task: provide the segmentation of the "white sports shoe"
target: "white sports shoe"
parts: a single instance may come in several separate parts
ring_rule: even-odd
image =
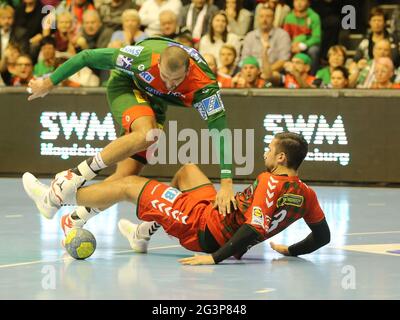
[[[125,219],[121,219],[118,223],[118,225],[119,229],[123,236],[127,238],[133,251],[139,253],[147,253],[150,237],[143,238],[138,238],[138,224],[135,224]]]
[[[40,182],[35,176],[28,172],[25,172],[22,178],[24,188],[29,197],[34,201],[39,211],[44,217],[48,219],[52,219],[59,209],[60,207],[51,202],[49,195],[50,187]]]

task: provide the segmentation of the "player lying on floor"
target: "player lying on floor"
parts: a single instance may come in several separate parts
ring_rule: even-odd
[[[188,250],[207,253],[209,255],[199,255],[179,260],[183,264],[197,265],[204,264],[216,264],[232,256],[240,259],[250,247],[275,235],[300,218],[304,219],[312,231],[308,237],[294,245],[288,246],[271,243],[272,248],[283,255],[294,256],[310,253],[330,242],[330,231],[323,212],[320,207],[315,192],[298,178],[296,171],[306,156],[308,145],[302,136],[292,133],[280,133],[275,136],[264,156],[266,172],[261,173],[253,184],[243,191],[236,194],[238,209],[229,215],[223,216],[213,207],[216,191],[211,182],[195,164],[184,165],[175,175],[170,186],[160,182],[137,176],[126,177],[115,181],[97,183],[87,187],[80,187],[71,170],[67,172],[71,186],[65,185],[66,192],[58,195],[65,204],[95,207],[108,207],[121,201],[129,201],[137,204],[137,215],[139,219],[150,222],[155,221],[163,227],[168,234],[179,239],[181,245]],[[155,230],[150,230],[152,223],[142,223],[137,225],[123,219],[119,223],[120,231],[129,241],[132,248],[138,252],[146,252],[150,236]],[[24,176],[24,186],[39,208],[49,188],[42,184],[27,172]]]

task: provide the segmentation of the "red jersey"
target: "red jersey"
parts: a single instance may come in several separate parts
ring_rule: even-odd
[[[213,210],[206,210],[204,214],[207,221],[207,227],[221,246],[229,240],[233,235],[243,224],[247,224],[253,227],[260,235],[259,239],[262,241],[271,237],[282,231],[298,219],[303,218],[307,224],[312,224],[317,223],[324,219],[324,214],[318,202],[315,192],[297,177],[278,176],[265,172],[260,174],[255,182],[243,191],[236,194],[235,198],[238,204],[238,211],[224,217]]]

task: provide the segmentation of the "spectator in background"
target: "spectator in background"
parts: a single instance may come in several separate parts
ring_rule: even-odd
[[[56,31],[52,35],[55,40],[56,56],[69,58],[76,54],[75,44],[77,39],[74,33],[73,22],[73,18],[70,12],[64,11],[65,12],[58,13],[56,19]],[[48,36],[51,34],[51,24],[47,24],[47,27],[44,26],[43,35]]]
[[[374,72],[375,78],[374,82],[370,86],[371,89],[400,89],[400,84],[394,84],[391,80],[394,74],[394,65],[392,60],[388,57],[382,57],[377,59]]]
[[[283,67],[284,63],[290,59],[291,55],[291,40],[289,35],[284,29],[273,27],[274,13],[271,8],[261,7],[258,12],[257,19],[259,22],[259,28],[248,33],[244,40],[243,49],[241,59],[245,59],[248,56],[253,56],[257,58],[260,65],[261,65],[264,57],[265,47],[269,47],[267,52],[271,66],[273,71],[280,71]]]
[[[226,0],[225,10],[228,20],[228,31],[237,35],[242,38],[246,35],[247,32],[249,31],[252,19],[252,13],[248,10],[243,7],[243,0]]]
[[[294,9],[286,16],[283,28],[289,33],[292,41],[292,46],[291,48],[292,54],[302,53],[306,53],[311,57],[312,61],[311,73],[313,74],[317,71],[319,64],[319,57],[321,38],[321,23],[319,15],[315,11],[310,8],[310,0],[294,0],[293,3]]]
[[[321,80],[321,86],[324,87],[328,86],[331,82],[331,77],[332,71],[336,68],[340,66],[344,66],[346,59],[346,48],[343,46],[338,45],[331,47],[328,51],[328,61],[329,65],[317,71],[316,78]]]
[[[181,27],[185,27],[191,31],[194,42],[198,42],[202,36],[209,32],[210,23],[211,19],[218,11],[218,9],[215,5],[209,4],[207,0],[192,0],[191,4],[185,5],[182,9],[179,16],[179,23]]]
[[[389,41],[391,49],[391,56],[393,61],[396,66],[399,66],[400,61],[399,52],[399,40],[396,35],[389,32],[386,28],[386,22],[385,15],[383,10],[377,7],[376,7],[371,10],[370,14],[369,23],[370,29],[368,33],[364,39],[360,43],[355,55],[354,60],[358,62],[362,59],[368,60],[372,59],[373,53],[373,48],[376,43],[380,40],[386,39]]]
[[[182,5],[180,0],[148,0],[144,2],[139,11],[139,14],[141,19],[142,25],[146,26],[145,32],[150,36],[153,36],[160,33],[160,25],[159,16],[162,11],[166,10],[170,10],[174,12],[180,12]]]
[[[133,9],[133,5],[132,0],[112,0],[109,3],[100,5],[98,8],[98,11],[102,21],[104,29],[104,33],[111,35],[116,31],[122,29],[122,15],[125,10],[129,9]]]
[[[178,35],[178,36],[174,38],[174,40],[180,43],[185,46],[193,48],[195,48],[195,44],[193,39],[190,34],[190,32],[184,32]]]
[[[328,49],[335,45],[339,43],[339,34],[341,30],[341,21],[342,17],[341,8],[345,5],[343,0],[311,0],[311,6],[313,10],[317,12],[321,18],[321,42],[320,49],[321,47],[320,57],[324,59],[327,55]],[[359,14],[356,19],[360,19]],[[346,4],[352,4],[347,2]],[[357,7],[357,12],[359,10]]]
[[[273,26],[276,28],[280,28],[283,26],[286,16],[290,13],[291,9],[283,0],[262,0],[264,1],[259,1],[259,2],[256,7],[255,14],[256,19],[254,19],[254,29],[258,29],[258,22],[257,17],[259,14],[259,10],[263,7],[267,7],[273,10],[274,11],[274,15]]]
[[[217,67],[216,60],[214,56],[210,54],[205,54],[203,57],[211,70],[217,78],[218,85],[222,88],[232,88],[233,86],[232,81],[232,77],[229,76],[225,74],[219,73]]]
[[[15,86],[28,86],[29,81],[33,78],[33,65],[31,57],[29,55],[23,54],[18,57],[16,63],[16,71],[15,75],[12,79],[12,85]]]
[[[262,80],[260,66],[256,57],[249,56],[242,60],[241,65],[241,70],[232,80],[234,88],[265,88],[269,86],[263,78]]]
[[[160,36],[171,39],[174,39],[179,36],[183,34],[185,34],[190,38],[190,42],[192,42],[192,39],[190,30],[185,27],[179,27],[177,14],[170,10],[166,10],[161,12],[159,16],[160,24]]]
[[[81,36],[77,40],[77,44],[78,48],[82,50],[86,49],[103,48],[107,47],[111,36],[103,32],[104,30],[98,12],[95,10],[87,10],[83,15],[83,30]]]
[[[57,13],[65,12],[67,11],[71,13],[73,17],[74,27],[74,34],[77,34],[81,28],[83,23],[83,17],[84,13],[88,10],[95,10],[95,9],[94,5],[89,1],[91,0],[63,0],[57,8]]]
[[[240,70],[235,61],[237,60],[237,53],[235,47],[231,45],[227,44],[226,44],[221,47],[219,54],[220,62],[220,67],[218,68],[218,72],[222,74],[224,74],[231,77],[237,74]]]
[[[241,45],[240,38],[236,35],[232,33],[229,33],[227,29],[228,25],[228,19],[224,11],[220,11],[215,14],[211,20],[211,23],[209,33],[202,37],[199,44],[199,51],[202,55],[207,53],[211,54],[215,57],[217,57],[217,66],[220,66],[219,54],[221,47],[225,44],[230,44],[234,46],[237,52],[240,52]]]
[[[376,62],[379,58],[386,57],[391,58],[391,45],[388,39],[383,39],[377,41],[374,46],[373,53],[373,59],[369,60],[363,59],[350,65],[350,87],[365,88],[370,88],[372,84],[375,80],[375,70]]]
[[[21,6],[16,9],[15,18],[15,24],[16,32],[22,36],[18,40],[23,50],[26,51],[25,48],[29,48],[29,53],[35,61],[40,49],[40,43],[43,37],[42,34],[42,20],[45,16],[42,12],[42,4],[37,0],[23,0]]]
[[[122,14],[122,26],[123,30],[115,31],[112,36],[108,47],[116,48],[120,48],[129,45],[131,45],[139,41],[143,40],[147,38],[147,34],[140,30],[141,20],[140,22],[140,17],[137,10],[133,9],[126,9]]]
[[[13,43],[9,42],[4,55],[0,61],[0,68],[1,76],[6,86],[12,86],[12,79],[15,75],[17,71],[16,62],[18,58],[21,54],[21,50],[19,46],[15,43]]]
[[[310,75],[311,63],[312,63],[311,58],[307,55],[303,53],[298,53],[291,58],[291,62],[286,62],[284,66],[285,74],[282,74],[272,70],[267,58],[264,59],[264,77],[269,81],[275,86],[282,87],[282,86],[289,89],[310,88],[314,88],[316,87],[314,83],[316,77]]]
[[[344,67],[343,66],[339,66],[334,68],[331,72],[331,78],[330,76],[331,81],[329,85],[327,86],[328,88],[337,89],[343,89],[348,88],[349,80],[349,74],[348,70]]]
[[[3,7],[0,7],[0,61],[5,54],[5,52],[7,47],[10,42],[14,42],[16,41],[15,30],[13,27],[14,19],[14,10],[11,6],[7,5]]]
[[[42,39],[41,46],[41,54],[42,58],[39,62],[35,64],[34,68],[33,73],[36,78],[41,77],[48,74],[52,72],[56,69],[56,56],[55,39],[49,36]]]

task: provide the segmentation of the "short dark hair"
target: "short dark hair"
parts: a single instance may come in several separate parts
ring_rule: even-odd
[[[48,44],[53,45],[55,48],[56,46],[56,42],[54,38],[50,36],[48,36],[44,37],[41,41],[40,47],[41,45],[41,47]]]
[[[373,7],[370,11],[369,15],[369,19],[370,21],[373,17],[378,16],[382,16],[385,21],[386,21],[385,12],[379,7]]]
[[[283,132],[275,135],[275,139],[277,140],[276,153],[282,152],[285,153],[287,160],[287,167],[292,169],[297,170],[307,155],[308,149],[308,144],[304,137],[296,133],[290,132]]]
[[[335,67],[332,72],[333,73],[334,71],[338,71],[342,72],[344,78],[347,80],[349,79],[349,71],[347,70],[348,69],[342,66],[337,66],[339,67]]]

